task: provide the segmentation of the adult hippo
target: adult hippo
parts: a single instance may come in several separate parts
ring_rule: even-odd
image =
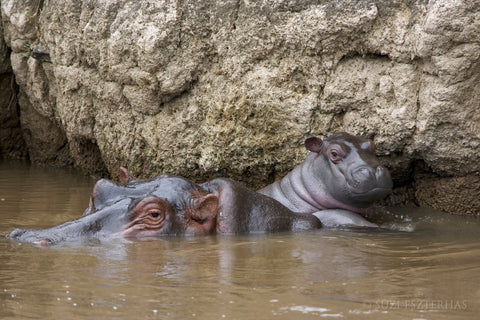
[[[216,179],[200,185],[195,184],[182,178],[164,175],[148,180],[136,180],[122,167],[120,173],[120,184],[104,179],[97,181],[90,200],[90,205],[81,218],[51,228],[36,230],[26,230],[16,229],[8,237],[15,240],[46,245],[62,241],[112,237],[118,236],[143,238],[148,237],[219,234],[234,234],[308,230],[322,227],[320,221],[312,215],[297,215],[275,200],[250,190],[241,184],[227,179]]]
[[[361,215],[365,215],[367,210],[374,202],[387,196],[392,191],[392,181],[388,170],[379,164],[375,154],[374,134],[369,134],[365,136],[356,136],[346,133],[335,133],[323,141],[315,136],[305,140],[305,148],[310,151],[304,162],[296,167],[282,179],[258,191],[277,200],[292,211],[299,213],[312,213],[320,219],[325,226],[348,225],[376,227],[376,225],[365,220]]]

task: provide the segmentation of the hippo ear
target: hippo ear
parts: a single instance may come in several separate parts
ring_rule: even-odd
[[[199,222],[203,222],[207,220],[211,220],[211,219],[216,217],[217,213],[218,213],[219,201],[217,196],[213,194],[208,194],[204,196],[193,200],[193,204],[192,209],[194,209],[190,211],[191,218]]]
[[[373,153],[375,153],[375,146],[374,139],[376,135],[376,133],[374,132],[370,133],[369,133],[364,137],[367,138],[369,140],[370,140],[369,146],[369,150]]]
[[[137,179],[132,175],[130,173],[126,168],[122,167],[120,167],[119,172],[119,176],[121,184],[125,185],[132,181]]]
[[[323,142],[320,138],[314,137],[310,137],[305,140],[305,145],[306,149],[312,152],[318,153],[322,150],[322,146]]]
[[[370,132],[372,133],[367,133],[369,134],[365,135],[365,139],[366,138],[369,140],[374,141],[374,139],[376,135],[376,133],[374,132]]]

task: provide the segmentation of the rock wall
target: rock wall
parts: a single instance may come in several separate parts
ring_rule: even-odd
[[[418,203],[454,213],[480,214],[480,3],[475,0],[430,1],[368,0],[347,1],[331,0],[198,1],[58,0],[0,0],[5,40],[18,89],[21,129],[32,161],[74,165],[90,173],[115,175],[119,166],[127,166],[136,176],[147,177],[163,172],[177,174],[201,181],[216,176],[228,176],[257,187],[278,179],[306,156],[302,140],[311,135],[325,136],[340,129],[358,134],[377,131],[378,154],[392,172],[397,187],[412,186]]]
[[[20,159],[27,156],[27,151],[19,123],[19,113],[16,92],[17,88],[10,64],[10,49],[6,46],[3,35],[3,25],[0,20],[0,157],[6,157],[16,159]]]

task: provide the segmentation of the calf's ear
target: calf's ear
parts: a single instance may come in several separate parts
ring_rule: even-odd
[[[119,176],[121,184],[125,185],[134,180],[136,180],[136,179],[126,168],[122,167],[120,167],[119,172]]]
[[[307,150],[311,151],[312,152],[318,153],[322,150],[322,146],[323,142],[320,138],[316,137],[311,137],[306,139],[304,144]]]
[[[209,194],[193,200],[193,206],[190,212],[191,218],[199,222],[205,222],[203,221],[211,220],[217,216],[219,205],[219,200],[217,196],[213,194]]]

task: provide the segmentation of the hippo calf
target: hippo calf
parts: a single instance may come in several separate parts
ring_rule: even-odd
[[[8,237],[15,240],[46,245],[63,241],[110,237],[114,236],[143,238],[148,237],[223,234],[239,234],[307,230],[321,228],[321,223],[315,216],[295,214],[275,200],[250,190],[241,184],[228,179],[217,179],[198,185],[182,178],[165,175],[146,180],[136,180],[126,169],[120,168],[120,184],[105,179],[99,180],[94,187],[89,206],[82,217],[51,228],[36,230],[27,230],[15,229]]]
[[[379,163],[375,155],[374,133],[363,136],[356,136],[346,133],[336,133],[323,140],[314,136],[305,140],[305,148],[310,151],[304,162],[296,167],[282,179],[275,182],[258,191],[263,194],[272,197],[294,212],[315,214],[321,221],[324,226],[348,225],[376,227],[360,215],[365,215],[368,208],[372,206],[375,201],[385,198],[392,190],[392,182],[389,171]]]

